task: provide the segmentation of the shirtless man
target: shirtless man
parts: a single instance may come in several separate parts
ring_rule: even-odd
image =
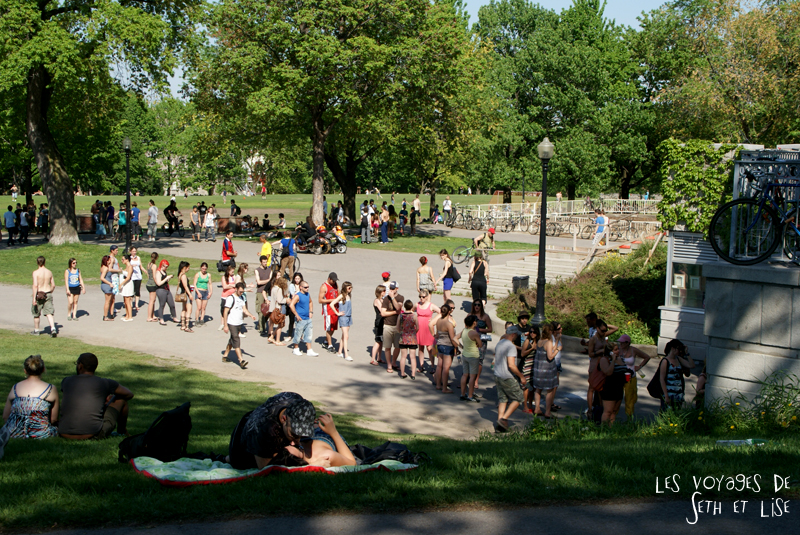
[[[34,320],[34,329],[31,335],[39,335],[40,318],[42,314],[48,319],[50,326],[50,336],[54,338],[58,335],[55,325],[53,315],[54,315],[53,294],[55,286],[52,272],[45,267],[45,257],[39,256],[37,259],[38,268],[32,273],[32,305],[31,310]]]

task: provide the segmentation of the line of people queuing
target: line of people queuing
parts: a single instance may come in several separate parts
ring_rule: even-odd
[[[49,208],[47,203],[40,203],[37,216],[37,206],[33,203],[25,205],[21,203],[16,203],[16,205],[8,205],[7,210],[3,216],[3,223],[5,227],[7,236],[7,245],[12,246],[16,244],[28,244],[30,234],[35,232],[43,235],[45,241],[49,240],[50,225],[49,214]],[[3,238],[1,232],[0,234],[0,242]]]

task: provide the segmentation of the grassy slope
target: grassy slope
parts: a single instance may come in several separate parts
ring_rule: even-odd
[[[69,258],[77,258],[79,268],[86,284],[99,284],[101,258],[108,253],[111,241],[96,245],[90,244],[73,244],[56,247],[48,244],[15,248],[3,248],[0,252],[0,282],[10,284],[19,284],[28,285],[32,284],[31,273],[36,267],[36,258],[41,255],[46,258],[46,265],[53,273],[56,285],[63,287],[63,276]],[[166,259],[170,262],[170,272],[175,272],[181,259],[188,261],[191,266],[190,277],[198,270],[203,261],[208,262],[213,279],[218,279],[214,260],[207,260],[172,256],[159,253],[159,260]],[[149,262],[151,252],[144,242],[137,252],[145,265]],[[119,248],[124,248],[123,242]]]
[[[410,473],[369,473],[334,477],[316,474],[277,475],[220,486],[197,486],[179,490],[164,488],[116,461],[118,439],[77,443],[54,439],[39,441],[11,440],[0,463],[0,526],[3,531],[57,527],[95,527],[182,521],[218,520],[245,515],[318,513],[344,510],[368,512],[415,510],[473,503],[528,506],[533,504],[581,500],[654,497],[654,478],[682,473],[686,482],[692,474],[769,474],[776,469],[797,478],[800,457],[796,435],[787,435],[760,449],[715,449],[713,438],[680,434],[653,437],[650,433],[597,432],[576,422],[577,437],[565,439],[534,434],[466,441],[420,436],[395,436],[357,428],[354,415],[337,416],[337,425],[351,444],[376,445],[389,439],[405,443],[414,451],[426,451],[434,462]],[[225,452],[231,430],[242,414],[262,402],[275,391],[265,384],[219,379],[211,374],[165,363],[148,356],[114,348],[93,347],[71,339],[45,340],[0,330],[0,346],[10,349],[0,354],[0,392],[5,393],[21,376],[21,363],[27,354],[42,353],[47,365],[46,379],[58,385],[63,376],[74,373],[74,358],[83,351],[94,351],[100,359],[99,375],[117,379],[135,393],[130,418],[130,432],[141,432],[161,411],[191,400],[193,427],[188,450]],[[688,498],[691,490],[686,485],[675,498]]]
[[[594,311],[607,322],[620,327],[620,334],[630,334],[634,343],[652,344],[658,335],[659,315],[658,307],[663,305],[666,272],[667,250],[666,245],[660,245],[647,267],[643,265],[649,251],[641,247],[626,257],[615,255],[594,264],[574,279],[547,285],[545,310],[547,318],[560,321],[563,325],[565,334],[576,336],[586,336],[585,314]],[[498,313],[501,318],[514,321],[517,313],[527,308],[526,304],[535,305],[536,291],[535,287],[528,291],[507,297],[498,306]]]

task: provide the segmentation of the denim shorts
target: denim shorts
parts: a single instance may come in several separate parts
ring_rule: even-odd
[[[196,299],[206,301],[204,300],[208,300],[209,291],[207,290],[197,289],[196,292]]]
[[[437,350],[440,355],[446,355],[453,356],[455,352],[455,350],[454,346],[437,345]]]

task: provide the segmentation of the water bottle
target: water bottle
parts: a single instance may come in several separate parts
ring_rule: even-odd
[[[719,446],[727,447],[746,446],[762,446],[768,442],[768,441],[761,439],[746,439],[742,440],[719,440],[715,443]]]

